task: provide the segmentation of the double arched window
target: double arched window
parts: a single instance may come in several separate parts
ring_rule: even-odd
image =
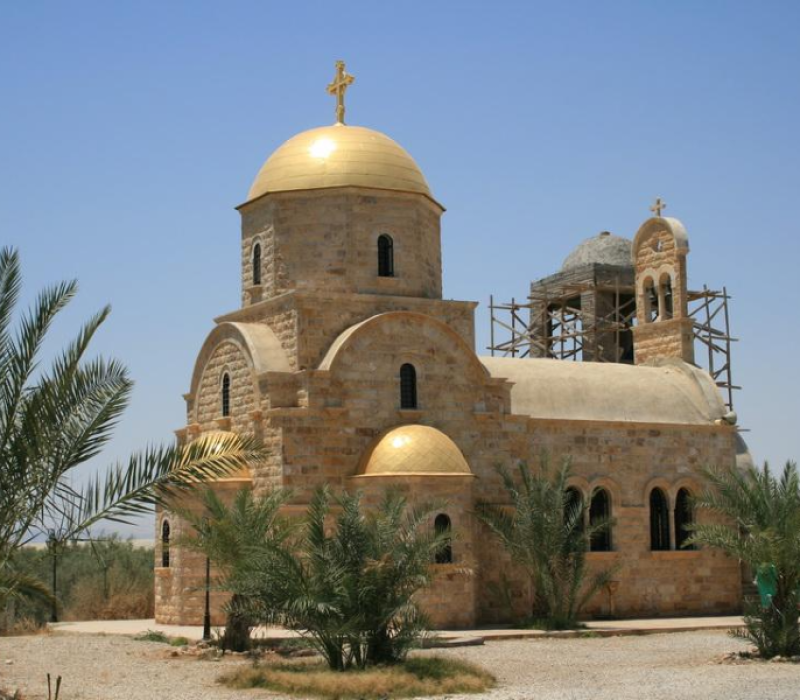
[[[382,277],[394,277],[393,239],[388,234],[381,234],[378,238],[377,244],[378,246],[378,275]]]
[[[400,369],[400,405],[401,409],[415,409],[418,407],[417,394],[417,380],[415,367],[409,363],[404,363]]]
[[[260,243],[256,243],[253,247],[252,254],[252,271],[253,285],[261,285],[262,281],[262,251]]]
[[[670,530],[668,501],[664,493],[660,488],[657,487],[652,489],[649,500],[650,510],[650,527],[651,551],[663,551],[670,550]]]
[[[604,488],[599,488],[595,490],[590,503],[589,516],[590,526],[594,527],[602,523],[608,523],[611,518],[611,501],[608,493]],[[611,528],[609,524],[601,530],[592,533],[590,544],[590,551],[611,551],[612,547]]]
[[[230,386],[231,382],[229,373],[225,373],[222,378],[221,389],[221,412],[223,417],[228,417],[230,414]]]
[[[664,321],[674,318],[674,299],[672,283],[672,277],[667,271],[660,275],[657,285],[651,276],[644,280],[643,289],[645,311],[644,315],[646,322]]]
[[[167,519],[162,522],[161,533],[161,566],[167,568],[170,566],[170,525]]]
[[[435,564],[449,564],[453,562],[451,524],[451,520],[447,514],[440,514],[435,518],[434,525],[435,532],[437,536],[442,536],[445,541],[443,548],[436,553],[435,560]]]
[[[692,534],[688,526],[692,524],[694,520],[694,516],[690,492],[685,488],[681,488],[678,492],[676,497],[674,514],[675,528],[676,549],[693,549],[693,546],[684,547],[684,545]]]

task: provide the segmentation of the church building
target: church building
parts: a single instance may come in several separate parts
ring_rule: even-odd
[[[443,300],[440,223],[444,210],[411,155],[384,133],[344,123],[344,91],[352,81],[341,62],[329,91],[337,97],[337,123],[300,133],[283,144],[266,160],[241,206],[241,307],[220,317],[200,349],[186,396],[187,424],[177,435],[187,442],[214,430],[256,435],[269,450],[266,460],[245,473],[214,483],[223,496],[250,484],[256,493],[287,486],[294,496],[287,513],[301,513],[316,488],[327,483],[336,490],[363,491],[365,502],[375,503],[387,487],[400,487],[410,500],[446,503],[430,526],[451,530],[452,546],[435,564],[435,583],[422,594],[422,606],[439,628],[461,628],[504,621],[530,610],[530,584],[474,515],[476,502],[503,504],[508,499],[496,467],[537,462],[544,450],[554,462],[572,458],[574,490],[589,505],[587,518],[613,517],[613,529],[590,544],[589,567],[617,566],[615,580],[590,601],[588,615],[611,617],[728,613],[739,610],[743,584],[739,564],[713,549],[682,549],[693,517],[690,497],[703,487],[698,468],[707,465],[726,467],[749,458],[713,377],[694,364],[693,325],[687,309],[688,232],[681,222],[657,212],[629,240],[586,242],[572,257],[574,267],[619,265],[635,290],[635,318],[623,362],[567,361],[545,357],[481,357],[475,352],[474,302]],[[205,559],[173,544],[184,525],[172,512],[156,512],[156,620],[164,624],[200,624],[203,618]],[[218,594],[214,594],[214,624],[222,620]]]

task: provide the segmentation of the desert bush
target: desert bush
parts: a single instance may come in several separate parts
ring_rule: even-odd
[[[333,669],[339,671],[401,661],[427,628],[427,622],[414,600],[414,594],[431,582],[432,561],[449,542],[447,533],[437,533],[431,523],[433,506],[410,507],[400,494],[389,490],[377,508],[363,509],[360,495],[344,493],[335,500],[339,513],[333,519],[330,489],[323,488],[316,491],[308,510],[299,540],[294,547],[280,547],[267,552],[248,579],[250,599],[255,603],[254,612],[265,622],[278,622],[305,635]]]
[[[733,468],[721,471],[710,469],[703,470],[710,487],[696,501],[696,505],[722,517],[720,522],[694,524],[689,526],[693,533],[687,544],[701,544],[719,548],[748,565],[752,571],[772,571],[775,591],[766,605],[756,601],[746,601],[744,637],[754,644],[763,658],[800,656],[800,631],[798,606],[800,602],[800,477],[795,463],[788,462],[778,478],[766,463],[762,469],[752,467],[743,471]]]
[[[518,465],[518,478],[505,469],[499,469],[510,503],[508,507],[479,503],[477,515],[508,551],[513,561],[522,567],[530,578],[533,592],[533,605],[526,623],[551,629],[575,628],[582,608],[610,579],[614,569],[605,570],[589,577],[586,567],[586,556],[591,538],[612,525],[607,521],[587,524],[588,503],[572,500],[567,491],[571,471],[569,459],[564,459],[558,469],[551,469],[547,456],[543,455],[536,472],[523,462]]]
[[[236,493],[230,506],[226,505],[212,489],[206,489],[203,499],[204,508],[199,514],[187,509],[176,511],[191,526],[192,532],[179,539],[179,545],[204,553],[212,562],[218,574],[215,586],[231,594],[231,598],[226,604],[226,626],[220,643],[223,650],[246,651],[250,645],[250,635],[253,624],[247,581],[252,574],[255,560],[284,545],[293,529],[286,519],[279,516],[279,510],[289,494],[279,489],[256,498],[249,486]]]

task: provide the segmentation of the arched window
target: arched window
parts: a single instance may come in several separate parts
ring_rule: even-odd
[[[394,277],[393,251],[393,240],[388,234],[381,234],[378,239],[378,275],[382,277]]]
[[[670,550],[670,537],[669,512],[667,500],[663,491],[659,488],[654,488],[650,494],[650,520],[651,542],[651,550],[656,551],[663,551]]]
[[[168,521],[166,520],[162,521],[161,533],[161,566],[167,568],[170,566],[170,526]]]
[[[230,377],[228,373],[225,373],[222,378],[221,395],[221,402],[222,416],[227,418],[230,414]]]
[[[579,518],[578,523],[578,527],[580,531],[584,531],[583,512],[583,499],[582,495],[578,489],[574,487],[570,487],[565,490],[564,509],[564,521],[567,522],[568,518],[575,517]]]
[[[253,248],[252,255],[252,269],[253,285],[261,285],[262,279],[261,268],[262,266],[261,243],[256,243]]]
[[[683,546],[692,534],[687,526],[692,524],[694,520],[694,516],[690,493],[687,488],[682,488],[678,491],[676,499],[674,515],[675,525],[676,549],[694,549],[694,546],[683,547]]]
[[[609,494],[605,489],[599,488],[594,493],[590,502],[589,517],[590,526],[594,527],[601,523],[608,522],[611,517],[611,504]],[[611,551],[612,547],[610,524],[600,531],[594,532],[591,537],[590,546],[590,551]]]
[[[436,564],[448,564],[453,562],[451,535],[451,519],[445,514],[439,514],[435,519],[434,524],[434,528],[437,535],[445,537],[446,545],[436,554],[435,561]]]
[[[417,385],[416,372],[415,368],[412,364],[406,363],[401,366],[400,371],[400,397],[402,409],[415,409],[418,407],[417,398]]]

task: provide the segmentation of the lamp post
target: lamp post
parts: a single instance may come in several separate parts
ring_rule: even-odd
[[[205,591],[205,605],[203,623],[203,640],[207,641],[211,639],[210,603],[210,558],[206,556],[206,568]]]
[[[54,532],[52,530],[48,536],[47,544],[52,560],[52,591],[53,597],[52,601],[50,622],[58,622],[57,607],[57,539]]]

